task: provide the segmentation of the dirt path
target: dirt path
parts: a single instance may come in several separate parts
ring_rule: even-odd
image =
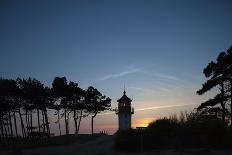
[[[113,136],[102,136],[93,141],[90,141],[86,143],[82,144],[78,143],[74,143],[69,145],[59,146],[51,147],[39,148],[33,149],[23,150],[23,154],[28,155],[51,155],[84,155],[111,154],[113,153],[112,148],[113,143],[112,140]]]

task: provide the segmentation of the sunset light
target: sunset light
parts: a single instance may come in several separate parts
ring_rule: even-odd
[[[155,121],[155,118],[145,118],[143,119],[135,120],[132,124],[133,128],[140,127],[147,127],[149,124],[150,123],[153,121]]]
[[[0,0],[0,137],[0,154],[10,155],[15,154],[27,155],[31,154],[88,155],[117,155],[131,153],[131,155],[164,154],[176,155],[202,154],[209,153],[215,155],[215,151],[230,150],[232,155],[232,29],[232,0]]]

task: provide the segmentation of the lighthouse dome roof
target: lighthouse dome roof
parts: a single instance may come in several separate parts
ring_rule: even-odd
[[[127,103],[129,103],[133,100],[131,99],[128,97],[127,98],[126,91],[124,89],[123,95],[120,99],[116,100],[120,103],[123,103],[121,102]]]

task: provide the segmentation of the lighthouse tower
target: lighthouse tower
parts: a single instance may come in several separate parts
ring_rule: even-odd
[[[118,104],[118,109],[116,113],[117,115],[118,113],[119,126],[119,130],[126,130],[131,128],[131,117],[133,113],[134,115],[134,110],[131,106],[131,104],[132,100],[128,97],[126,96],[126,92],[124,89],[123,96],[119,99],[117,100]]]

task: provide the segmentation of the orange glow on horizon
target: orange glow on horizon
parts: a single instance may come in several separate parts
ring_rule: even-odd
[[[139,119],[135,120],[135,121],[132,125],[133,128],[140,127],[147,127],[149,124],[150,123],[156,119],[154,118],[146,118],[142,119]]]

